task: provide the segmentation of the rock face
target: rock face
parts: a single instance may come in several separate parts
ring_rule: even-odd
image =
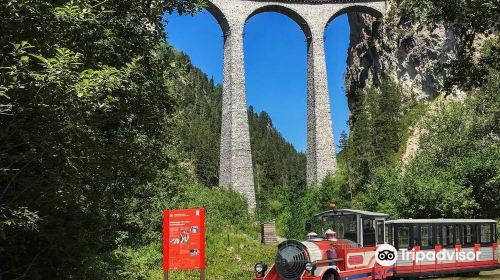
[[[444,81],[444,73],[435,70],[440,63],[446,63],[455,58],[458,42],[451,28],[444,26],[436,26],[432,29],[419,23],[409,22],[398,10],[395,0],[389,0],[384,18],[376,19],[368,15],[359,13],[352,13],[348,14],[351,32],[346,79],[346,93],[351,113],[363,94],[363,89],[372,85],[379,86],[384,77],[390,78],[401,86],[405,94],[412,100],[426,100],[431,99],[443,91]],[[418,153],[421,135],[426,130],[417,124],[410,128],[410,133],[401,161],[405,165]],[[454,90],[449,97],[463,99],[464,93],[458,90]],[[356,120],[356,115],[350,115],[351,126]]]
[[[388,10],[384,18],[377,20],[370,16],[357,13],[348,14],[351,28],[351,38],[346,79],[347,96],[349,101],[349,105],[352,109],[359,96],[359,91],[369,85],[379,85],[383,75],[393,79],[408,93],[419,99],[425,99],[432,98],[443,89],[444,74],[434,71],[439,62],[447,62],[454,58],[457,47],[457,41],[451,29],[444,26],[436,26],[433,30],[417,23],[405,21],[404,16],[400,15],[394,1],[389,1]],[[464,94],[456,90],[453,95],[460,97]]]

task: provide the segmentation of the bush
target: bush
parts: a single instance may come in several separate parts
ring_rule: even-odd
[[[500,129],[498,125],[500,121],[500,79],[498,70],[490,69],[487,83],[481,88],[471,92],[465,101],[438,106],[437,114],[428,118],[424,124],[427,132],[421,137],[419,154],[405,167],[388,166],[379,168],[371,174],[366,194],[362,195],[363,206],[369,209],[386,211],[394,217],[417,218],[434,218],[438,217],[459,218],[499,218],[500,206],[495,200],[500,196]]]

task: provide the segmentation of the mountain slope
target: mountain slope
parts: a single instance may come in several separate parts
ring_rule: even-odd
[[[389,9],[384,18],[378,21],[362,14],[350,14],[351,36],[346,82],[351,116],[351,134],[345,144],[343,155],[346,161],[347,179],[347,190],[354,190],[353,206],[389,212],[393,217],[415,218],[420,217],[480,217],[499,218],[499,210],[486,196],[497,196],[500,188],[497,178],[500,173],[497,151],[500,144],[498,127],[492,123],[500,123],[498,96],[500,45],[497,33],[498,23],[491,19],[498,19],[498,6],[492,1],[474,2],[464,1],[451,5],[444,1],[388,1]],[[391,128],[397,128],[395,132],[386,135],[390,141],[376,141],[381,132]],[[388,100],[392,100],[391,106],[382,105]],[[399,97],[394,95],[395,86],[400,93]],[[385,113],[377,107],[390,111]]]

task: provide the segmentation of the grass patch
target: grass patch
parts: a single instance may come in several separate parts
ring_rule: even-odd
[[[207,279],[221,280],[225,279],[229,280],[236,279],[251,279],[253,275],[254,266],[257,262],[262,261],[269,264],[274,260],[276,250],[276,246],[269,246],[261,245],[257,240],[246,233],[232,231],[230,228],[220,229],[212,229],[207,231]],[[196,279],[198,272],[194,271],[176,271],[171,273],[171,280],[185,280]],[[161,279],[162,271],[158,269],[152,272],[151,279]],[[258,232],[255,229],[254,233]]]

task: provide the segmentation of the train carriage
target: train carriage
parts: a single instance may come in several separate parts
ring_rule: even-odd
[[[279,245],[274,265],[269,267],[263,263],[256,264],[254,280],[362,280],[404,278],[444,274],[475,274],[485,270],[493,270],[499,268],[497,245],[495,241],[496,233],[496,221],[492,220],[437,219],[419,220],[402,220],[386,221],[388,214],[348,209],[334,209],[316,215],[316,229],[324,233],[321,236],[311,232],[305,241],[288,240]],[[390,256],[393,261],[390,265],[380,261],[380,254],[383,247],[384,257]],[[442,259],[429,259],[420,257],[440,253],[446,257]],[[463,255],[474,255],[473,259],[454,257]],[[384,250],[388,245],[394,252]],[[311,229],[311,225],[305,227]]]
[[[395,266],[395,276],[408,277],[425,276],[443,274],[477,274],[481,271],[498,269],[498,256],[496,240],[496,221],[483,219],[410,219],[408,220],[396,220],[386,222],[387,242],[395,247],[398,251],[398,260]]]

